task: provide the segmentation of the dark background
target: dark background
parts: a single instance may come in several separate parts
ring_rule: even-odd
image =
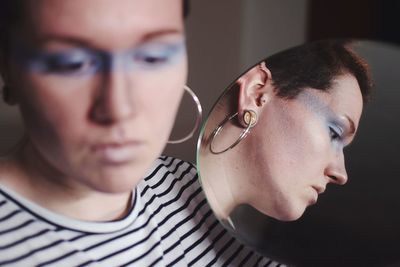
[[[400,107],[399,103],[400,97],[399,77],[400,63],[400,50],[397,46],[400,41],[400,1],[310,1],[310,10],[308,32],[308,40],[337,37],[341,38],[345,37],[378,40],[391,44],[364,43],[358,50],[369,62],[375,82],[373,101],[366,105],[356,141],[346,150],[346,163],[350,179],[345,187],[331,187],[327,195],[322,196],[318,205],[311,207],[302,219],[294,223],[282,224],[274,221],[274,226],[280,235],[275,236],[275,241],[281,247],[276,252],[281,258],[292,257],[294,265],[313,266],[400,266],[400,212],[399,176],[400,158],[399,154],[400,144]],[[288,241],[282,244],[282,240]]]

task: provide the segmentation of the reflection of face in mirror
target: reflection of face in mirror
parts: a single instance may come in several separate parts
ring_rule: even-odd
[[[275,55],[258,64],[247,72],[226,92],[213,109],[204,129],[199,152],[199,164],[202,183],[212,207],[219,218],[229,220],[229,216],[234,208],[242,204],[248,204],[265,214],[277,219],[287,221],[298,219],[309,205],[315,204],[319,195],[325,191],[328,184],[345,184],[347,180],[343,150],[353,139],[357,129],[363,106],[363,100],[367,99],[371,84],[366,64],[351,49],[349,44],[342,41],[321,41],[297,47]]]

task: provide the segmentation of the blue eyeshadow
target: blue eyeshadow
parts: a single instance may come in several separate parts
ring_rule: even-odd
[[[37,51],[30,49],[20,47],[15,49],[14,56],[21,65],[28,71],[37,72],[48,74],[61,75],[88,75],[104,71],[118,70],[121,68],[125,70],[151,70],[161,68],[177,62],[183,57],[185,50],[185,45],[183,40],[175,43],[145,44],[135,48],[126,51],[114,52],[109,52],[91,49],[84,49],[76,48],[58,52],[53,52]]]

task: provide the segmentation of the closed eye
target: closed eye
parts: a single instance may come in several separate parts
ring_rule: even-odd
[[[134,62],[134,64],[138,64],[139,66],[146,67],[158,67],[163,66],[179,58],[182,53],[185,49],[184,43],[180,41],[178,43],[170,44],[153,44],[145,45],[137,50],[132,54]]]
[[[96,60],[90,57],[86,57],[82,59],[75,60],[71,60],[60,57],[52,57],[47,60],[46,64],[46,68],[47,72],[57,74],[64,74],[69,75],[78,74],[82,74],[90,72],[97,66]]]
[[[142,63],[145,64],[151,65],[160,64],[167,62],[169,58],[167,56],[146,54],[140,54],[135,56],[134,60]]]
[[[341,135],[338,130],[337,130],[333,127],[329,127],[329,131],[331,140],[339,140],[341,139]]]

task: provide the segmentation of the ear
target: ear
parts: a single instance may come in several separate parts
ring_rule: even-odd
[[[239,94],[238,105],[238,117],[240,124],[244,127],[248,127],[244,120],[244,116],[247,111],[255,111],[257,118],[264,106],[267,105],[273,93],[272,78],[271,72],[266,66],[264,61],[263,61],[251,69],[240,78],[237,82],[240,88]]]

